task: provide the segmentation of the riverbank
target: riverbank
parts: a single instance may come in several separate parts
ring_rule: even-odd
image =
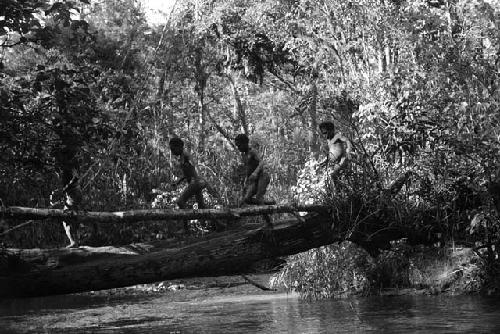
[[[481,259],[472,248],[458,247],[449,247],[445,248],[424,248],[414,249],[410,252],[397,249],[382,255],[374,264],[372,275],[376,275],[380,286],[372,286],[371,289],[359,291],[353,290],[332,293],[330,297],[341,298],[356,295],[394,296],[429,295],[444,294],[453,295],[483,293],[488,294],[496,294],[498,289],[490,288],[485,288],[485,274]],[[165,281],[122,288],[89,292],[84,294],[103,296],[124,295],[166,295],[174,301],[199,300],[216,297],[241,296],[261,296],[288,293],[292,296],[308,298],[308,296],[292,288],[280,284],[278,278],[281,272],[269,272],[242,276],[198,277]]]
[[[414,248],[400,247],[383,254],[374,263],[372,269],[372,280],[380,285],[379,289],[374,283],[370,290],[370,294],[377,294],[385,296],[395,295],[450,294],[461,294],[478,293],[482,291],[485,283],[484,267],[481,259],[472,248],[460,247],[427,248],[423,247]]]
[[[196,301],[216,297],[239,296],[246,295],[261,296],[266,295],[273,296],[287,292],[282,289],[270,290],[265,290],[255,285],[260,285],[264,287],[269,287],[269,283],[272,273],[261,273],[252,275],[240,276],[199,277],[157,282],[149,284],[141,284],[128,287],[89,292],[77,294],[78,295],[112,296],[157,295],[167,295],[173,301]],[[290,296],[297,296],[299,294],[289,291]]]

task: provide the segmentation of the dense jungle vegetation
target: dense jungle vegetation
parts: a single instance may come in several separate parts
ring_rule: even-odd
[[[220,191],[228,206],[235,206],[241,186],[241,171],[233,140],[237,133],[247,133],[263,154],[272,178],[268,194],[280,203],[324,201],[333,207],[345,233],[340,237],[346,240],[359,223],[372,219],[390,224],[402,224],[426,233],[443,245],[452,243],[474,248],[493,276],[498,261],[500,192],[499,152],[500,144],[500,0],[422,0],[408,1],[278,0],[274,1],[200,0],[178,1],[161,23],[148,22],[142,4],[136,0],[91,1],[3,0],[0,5],[0,194],[2,206],[50,207],[49,199],[60,197],[61,173],[66,147],[71,147],[77,156],[86,210],[99,211],[170,207],[177,192],[168,187],[177,176],[167,142],[173,135],[183,138],[197,161],[201,174]],[[318,123],[333,120],[340,131],[352,140],[355,148],[350,164],[333,190],[324,186],[324,178],[316,167],[325,147],[319,138]],[[100,230],[82,229],[82,238],[90,244],[117,244],[171,237],[171,232],[163,223],[122,226],[105,225]],[[34,223],[2,236],[6,246],[33,247],[63,245],[64,232],[59,223]],[[348,252],[351,264],[359,260],[358,251],[344,245],[314,251],[294,257],[288,270],[312,280],[321,273],[322,265]],[[388,197],[380,191],[405,175],[397,192]],[[314,264],[314,274],[304,274],[304,264]],[[389,206],[393,210],[391,217],[376,215]],[[17,223],[7,221],[5,229]],[[320,284],[332,286],[331,280]]]

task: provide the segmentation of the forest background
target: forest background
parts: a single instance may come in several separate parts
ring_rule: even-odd
[[[448,241],[485,248],[496,256],[499,228],[495,205],[498,201],[500,70],[500,1],[488,0],[344,1],[336,0],[226,1],[178,0],[160,24],[148,23],[142,3],[133,0],[27,1],[5,0],[0,5],[0,198],[3,206],[49,207],[49,198],[61,198],[61,168],[58,158],[63,146],[76,148],[86,209],[94,212],[171,206],[176,193],[168,185],[178,177],[168,146],[169,137],[180,136],[196,158],[201,174],[220,191],[228,206],[236,206],[242,178],[239,157],[232,140],[237,133],[247,133],[263,154],[272,179],[268,193],[280,203],[316,201],[321,192],[316,166],[325,148],[319,137],[318,124],[323,121],[334,121],[338,130],[353,140],[355,149],[348,172],[336,194],[345,197],[381,198],[373,195],[403,175],[410,175],[395,198],[386,201],[398,209],[398,220]],[[83,230],[83,238],[90,244],[119,244],[169,237],[172,232],[161,223],[145,225],[107,225],[99,231]],[[4,236],[5,245],[23,247],[62,246],[65,234],[59,224],[35,223]]]

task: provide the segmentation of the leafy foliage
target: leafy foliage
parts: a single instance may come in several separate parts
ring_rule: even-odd
[[[360,293],[367,292],[370,288],[370,282],[368,281],[367,274],[371,264],[369,256],[361,249],[349,242],[338,245],[326,246],[289,257],[287,264],[284,269],[274,276],[271,282],[274,288],[282,286],[290,290],[298,291],[304,297],[313,299],[330,298],[341,295],[345,293]]]

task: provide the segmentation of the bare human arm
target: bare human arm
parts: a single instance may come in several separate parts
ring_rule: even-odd
[[[249,151],[249,159],[253,159],[259,162],[258,166],[255,169],[252,173],[248,178],[248,181],[255,181],[257,178],[259,174],[264,168],[264,163],[257,151],[256,151],[252,149],[252,150]]]

